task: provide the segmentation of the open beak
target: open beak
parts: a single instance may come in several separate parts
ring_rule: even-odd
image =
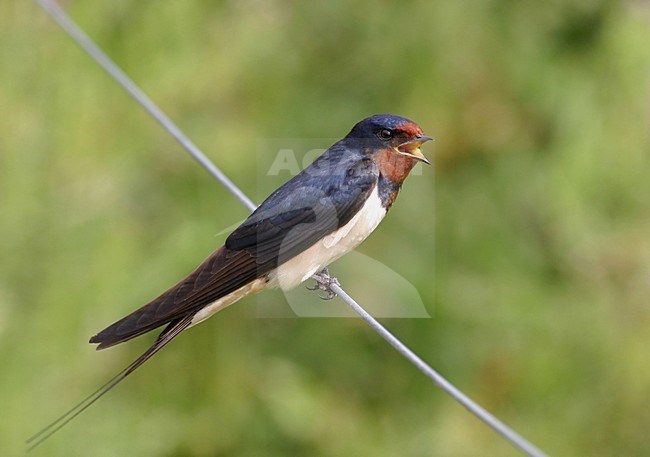
[[[425,163],[430,165],[430,161],[424,156],[420,149],[420,146],[427,141],[433,140],[433,138],[426,136],[420,136],[416,138],[403,143],[398,146],[397,149],[399,153],[408,156]]]

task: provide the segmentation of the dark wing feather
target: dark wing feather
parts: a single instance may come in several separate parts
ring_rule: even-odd
[[[227,239],[225,245],[210,256],[193,272],[180,282],[152,301],[103,330],[91,338],[90,343],[99,343],[98,349],[103,349],[128,340],[168,323],[194,314],[207,305],[259,278],[306,249],[322,238],[348,222],[361,207],[376,184],[378,173],[374,162],[357,151],[338,150],[335,145],[309,167],[277,190],[239,227]]]
[[[370,158],[348,151],[339,151],[333,148],[300,174],[273,193],[249,218],[228,237],[225,243],[226,248],[234,250],[244,250],[251,253],[261,262],[272,261],[279,265],[303,251],[325,236],[346,224],[361,208],[376,184],[378,177],[378,171],[374,163]]]
[[[97,349],[103,349],[128,340],[152,330],[160,326],[194,313],[196,308],[200,309],[215,299],[206,302],[198,297],[190,299],[193,295],[210,288],[210,296],[222,297],[266,273],[263,266],[258,264],[250,254],[244,251],[231,251],[222,247],[205,260],[197,269],[180,282],[150,302],[101,331],[90,339],[90,343],[100,343]]]

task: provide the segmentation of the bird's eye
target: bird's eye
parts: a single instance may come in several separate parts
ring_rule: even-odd
[[[383,129],[379,131],[378,135],[381,139],[386,140],[391,139],[393,135],[393,133],[391,130],[387,129]]]

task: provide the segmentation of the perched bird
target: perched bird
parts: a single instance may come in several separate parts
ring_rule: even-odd
[[[49,426],[30,439],[39,444],[106,393],[183,331],[244,297],[270,287],[292,288],[324,269],[327,265],[358,246],[379,224],[395,200],[404,180],[418,161],[429,163],[419,147],[430,138],[411,120],[395,115],[383,114],[369,117],[357,123],[345,137],[333,145],[309,166],[275,191],[227,238],[224,245],[212,254],[185,278],[155,299],[104,329],[90,339],[100,349],[110,347],[166,325],[152,346],[129,366],[96,392]],[[321,285],[326,288],[327,276],[320,275]]]

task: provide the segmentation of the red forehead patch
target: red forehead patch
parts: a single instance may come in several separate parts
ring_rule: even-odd
[[[419,125],[413,122],[404,122],[404,123],[397,125],[397,129],[405,133],[410,137],[422,136],[423,132]]]

